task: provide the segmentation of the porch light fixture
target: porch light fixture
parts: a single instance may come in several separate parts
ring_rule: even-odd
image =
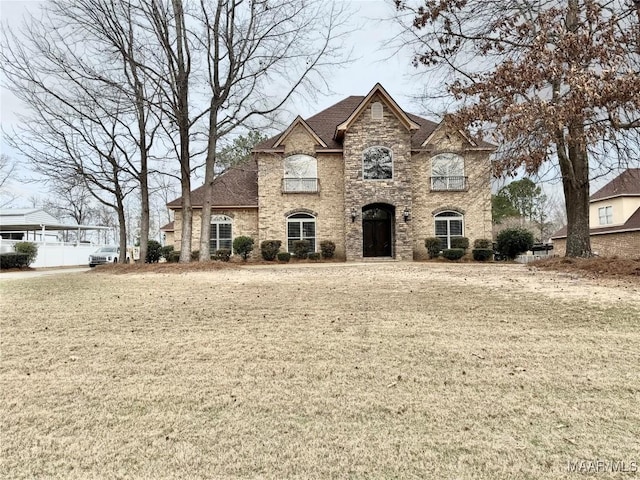
[[[352,224],[356,220],[358,213],[355,207],[352,207],[351,212],[351,216]]]
[[[410,217],[410,213],[407,207],[405,207],[402,214],[405,222],[407,222],[408,221]]]

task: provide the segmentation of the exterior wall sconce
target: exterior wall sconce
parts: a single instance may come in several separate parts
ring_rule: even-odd
[[[355,207],[352,207],[351,212],[351,216],[352,224],[356,220],[358,213]]]
[[[408,222],[410,218],[410,212],[407,207],[405,207],[402,213],[403,217],[405,222]]]

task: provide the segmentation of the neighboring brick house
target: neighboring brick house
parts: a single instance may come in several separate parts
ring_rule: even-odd
[[[259,243],[265,240],[280,240],[284,251],[291,250],[294,240],[308,239],[315,251],[320,251],[320,242],[331,239],[336,245],[336,256],[350,260],[368,258],[419,259],[428,257],[423,239],[438,235],[447,246],[453,237],[464,236],[470,239],[491,238],[490,154],[495,148],[486,142],[474,140],[463,133],[403,111],[378,83],[367,96],[352,96],[305,120],[298,116],[285,131],[261,143],[255,148],[253,162],[229,170],[215,180],[211,230],[211,250],[230,247],[232,238],[241,235],[251,236]],[[202,188],[192,191],[194,246],[199,242]],[[181,200],[177,199],[167,205],[175,211],[175,248],[180,250]]]
[[[626,170],[590,197],[589,216],[591,245],[593,253],[602,256],[618,256],[632,258],[640,258],[640,167]],[[554,245],[554,252],[559,255],[564,255],[566,251],[566,243],[567,229],[565,227],[551,237]]]

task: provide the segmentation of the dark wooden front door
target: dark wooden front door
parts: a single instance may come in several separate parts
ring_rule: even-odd
[[[378,207],[373,207],[363,211],[363,257],[388,257],[392,256],[392,212],[386,209]]]

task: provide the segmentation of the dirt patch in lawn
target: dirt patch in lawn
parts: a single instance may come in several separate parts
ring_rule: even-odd
[[[0,478],[216,478],[305,479],[348,478],[573,479],[583,462],[607,461],[607,468],[640,461],[640,410],[640,285],[586,278],[568,273],[543,271],[516,264],[415,263],[364,264],[224,265],[209,270],[180,272],[139,270],[133,275],[112,275],[109,268],[1,283],[0,296]],[[601,478],[617,478],[610,470],[597,475]]]

